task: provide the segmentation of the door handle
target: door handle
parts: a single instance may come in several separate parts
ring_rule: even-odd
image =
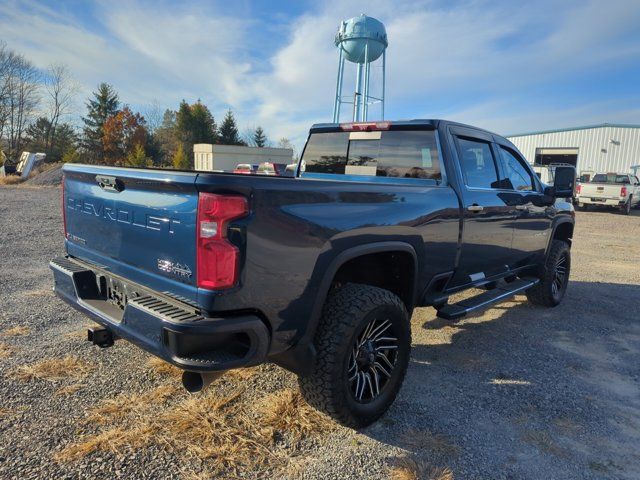
[[[467,209],[468,211],[476,213],[477,212],[482,212],[484,208],[480,205],[474,204],[467,207]]]

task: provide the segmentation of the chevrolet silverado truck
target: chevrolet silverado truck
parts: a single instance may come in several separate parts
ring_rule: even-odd
[[[595,174],[590,182],[580,183],[576,188],[576,201],[580,209],[585,209],[589,206],[604,206],[618,208],[624,215],[629,215],[632,208],[640,206],[640,181],[637,176],[630,174]]]
[[[313,125],[296,170],[289,176],[272,176],[124,168],[77,164],[65,164],[62,198],[66,255],[51,261],[57,295],[103,327],[89,330],[89,340],[101,347],[110,347],[117,338],[126,340],[183,370],[183,385],[192,393],[200,390],[226,370],[272,362],[297,374],[301,391],[309,403],[347,426],[361,427],[378,419],[396,398],[410,359],[412,311],[417,307],[434,306],[439,317],[453,321],[523,291],[533,304],[550,307],[560,304],[568,285],[574,216],[571,200],[575,182],[575,168],[558,167],[552,185],[543,185],[515,146],[508,139],[477,128],[442,120],[413,120],[409,121]],[[455,303],[448,302],[451,294],[476,287],[480,293]]]

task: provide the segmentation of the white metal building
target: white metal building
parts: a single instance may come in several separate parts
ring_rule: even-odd
[[[585,175],[589,177],[595,173],[629,173],[634,170],[631,167],[640,165],[640,125],[605,124],[598,125],[536,132],[507,136],[509,140],[516,145],[537,172],[551,164],[564,163],[575,165],[579,176]]]
[[[293,161],[293,150],[285,148],[255,147],[228,145],[196,144],[193,146],[195,171],[212,171],[216,170],[227,171],[231,171],[235,169],[238,164],[245,164],[255,165],[265,162],[281,164],[291,164]]]

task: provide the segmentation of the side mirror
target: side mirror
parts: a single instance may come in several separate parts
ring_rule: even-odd
[[[566,198],[573,197],[574,193],[576,178],[576,169],[572,166],[559,166],[555,168],[553,186],[545,188],[545,194],[557,198]]]

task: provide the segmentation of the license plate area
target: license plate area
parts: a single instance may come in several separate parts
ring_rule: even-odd
[[[101,296],[106,302],[114,306],[123,312],[129,300],[130,299],[139,297],[141,293],[130,285],[118,279],[105,275],[98,275],[98,285]]]
[[[605,202],[605,199],[603,198],[592,198],[591,200],[594,202]]]

